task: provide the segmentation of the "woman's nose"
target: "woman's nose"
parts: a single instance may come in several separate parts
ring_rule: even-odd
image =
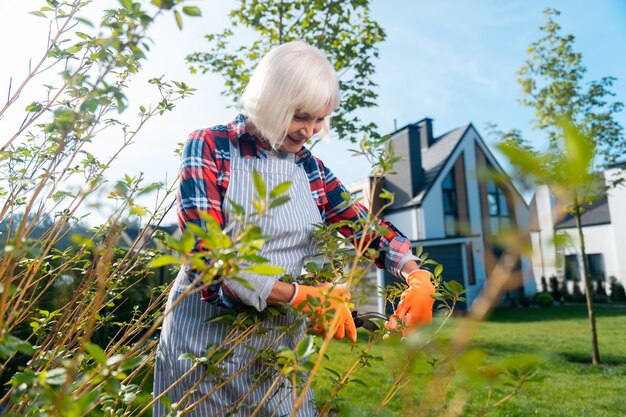
[[[306,137],[308,138],[312,137],[315,133],[318,133],[315,130],[315,123],[305,123],[303,127],[303,131]]]

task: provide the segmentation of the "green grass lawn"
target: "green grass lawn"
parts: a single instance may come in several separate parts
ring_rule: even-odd
[[[626,417],[626,307],[596,307],[599,344],[602,364],[597,366],[590,365],[590,331],[585,306],[565,306],[545,309],[505,309],[496,311],[489,320],[481,324],[473,339],[472,346],[478,352],[483,352],[488,362],[496,362],[521,354],[536,355],[541,358],[538,368],[544,380],[527,384],[525,394],[521,394],[490,412],[488,416],[541,416]],[[371,366],[360,370],[354,375],[363,383],[351,383],[343,390],[336,408],[340,416],[372,416],[381,397],[406,359],[406,350],[398,340],[388,340],[379,343],[371,353],[381,359],[373,361]],[[429,366],[422,360],[415,364],[412,380],[378,416],[405,416],[418,415],[415,410],[421,399],[426,381],[430,379]],[[470,388],[469,406],[462,415],[476,415],[487,399],[487,384],[458,379],[456,383]],[[323,365],[341,372],[354,354],[347,343],[333,343],[328,354],[329,360]],[[325,397],[325,389],[329,388],[332,371],[324,370],[315,387],[318,402]],[[443,340],[453,332],[455,323],[448,323]],[[497,401],[502,392],[495,390],[492,397]],[[368,336],[363,332],[359,337],[364,339]]]

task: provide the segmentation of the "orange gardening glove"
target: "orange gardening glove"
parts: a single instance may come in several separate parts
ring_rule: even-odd
[[[343,287],[328,283],[317,286],[298,285],[295,295],[290,304],[297,308],[301,306],[301,311],[310,313],[309,316],[314,320],[314,330],[319,333],[323,333],[327,337],[333,337],[338,340],[347,337],[354,342],[356,341],[356,327],[348,304],[350,299],[350,294],[348,290]],[[319,305],[314,305],[308,302],[309,298],[320,300]]]
[[[395,312],[390,319],[385,325],[386,328],[392,331],[396,329],[399,321],[403,322],[406,326],[402,333],[406,334],[411,331],[411,328],[429,324],[432,322],[432,312],[434,300],[431,296],[435,293],[435,289],[430,279],[430,272],[423,270],[415,270],[408,275],[406,280],[409,286],[402,294],[400,301]]]

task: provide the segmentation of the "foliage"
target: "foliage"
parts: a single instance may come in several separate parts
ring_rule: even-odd
[[[535,110],[536,114],[533,127],[547,134],[551,145],[558,148],[561,136],[558,126],[562,118],[568,118],[581,129],[581,134],[596,143],[593,156],[598,158],[596,166],[607,166],[615,163],[617,158],[621,157],[626,150],[626,140],[623,135],[623,129],[615,117],[623,108],[623,103],[617,101],[610,103],[609,98],[616,95],[610,90],[616,79],[610,76],[589,82],[588,87],[583,85],[586,69],[582,63],[582,54],[573,49],[575,38],[572,34],[562,35],[560,26],[554,19],[560,15],[559,11],[547,8],[544,13],[547,22],[541,27],[542,37],[531,44],[528,50],[529,57],[519,72],[519,82],[523,91],[522,104]]]
[[[616,278],[612,276],[610,279],[610,300],[616,302],[626,302],[626,291],[623,285]]]
[[[263,56],[274,46],[294,40],[303,40],[323,50],[337,71],[342,95],[340,109],[333,114],[332,126],[339,138],[356,142],[363,131],[376,138],[376,124],[363,122],[355,113],[358,109],[375,107],[377,94],[374,90],[376,86],[372,79],[378,54],[377,44],[385,39],[384,30],[370,17],[368,0],[261,0],[249,1],[241,0],[236,8],[229,13],[229,26],[220,33],[212,33],[205,36],[210,45],[207,52],[196,52],[186,57],[192,71],[214,72],[224,76],[226,89],[221,93],[236,102],[248,81],[252,70]],[[255,37],[251,44],[234,46],[233,38],[251,29]]]
[[[554,298],[551,293],[547,292],[541,292],[543,293],[538,293],[536,297],[536,303],[541,307],[552,307],[554,304]]]
[[[105,11],[98,25],[80,16],[91,1],[50,1],[31,13],[50,21],[50,34],[46,48],[17,89],[9,84],[8,100],[0,110],[0,119],[5,124],[7,111],[23,104],[25,117],[21,125],[4,139],[0,151],[0,190],[3,200],[0,206],[1,242],[0,349],[3,362],[0,375],[4,388],[1,401],[6,415],[39,416],[105,414],[114,415],[126,414],[142,400],[151,359],[149,336],[153,333],[163,300],[162,291],[146,263],[156,255],[148,246],[165,209],[172,189],[163,184],[145,184],[142,178],[126,176],[110,184],[105,179],[105,173],[113,160],[138,137],[142,127],[152,119],[173,109],[178,101],[195,91],[183,82],[154,78],[150,81],[159,97],[157,103],[140,105],[134,126],[116,118],[130,106],[125,92],[147,56],[150,27],[163,10],[129,0],[120,0],[120,7]],[[91,142],[119,136],[123,142],[103,161],[89,151]],[[110,211],[108,218],[99,227],[87,228],[81,222],[94,207],[88,207],[90,199]],[[129,223],[138,219],[146,223],[123,249],[119,245]],[[59,68],[58,78],[42,87],[35,85],[39,76]],[[157,191],[154,208],[143,207],[138,202],[138,197]],[[28,88],[34,90],[37,99],[24,104],[23,92]]]
[[[535,149],[515,130],[505,133],[492,128],[492,134],[499,139],[499,149],[526,181],[548,185],[563,208],[575,217],[583,261],[585,294],[589,308],[592,345],[592,356],[595,364],[599,362],[599,352],[593,315],[592,286],[590,281],[581,220],[581,215],[589,205],[606,193],[607,189],[620,183],[624,178],[619,178],[606,184],[599,169],[614,164],[626,149],[626,139],[623,135],[623,129],[615,117],[624,108],[621,102],[608,103],[608,98],[614,95],[610,89],[615,79],[607,76],[598,81],[592,81],[586,89],[582,85],[586,68],[582,63],[582,55],[573,49],[574,35],[561,35],[561,27],[554,19],[560,13],[553,9],[545,9],[546,24],[540,27],[543,36],[528,48],[529,57],[519,72],[518,80],[523,92],[522,104],[533,109],[535,113],[533,127],[544,133],[549,140],[549,148],[544,151]]]
[[[145,184],[140,175],[108,182],[105,174],[113,159],[139,137],[142,127],[155,117],[167,113],[195,90],[185,83],[157,77],[149,79],[159,97],[156,103],[140,105],[134,125],[117,120],[118,114],[131,107],[125,93],[148,53],[148,31],[157,17],[169,13],[182,28],[182,15],[199,16],[201,10],[180,0],[142,2],[119,0],[120,7],[105,12],[98,26],[79,16],[90,1],[48,2],[33,14],[50,19],[53,30],[45,52],[0,112],[20,104],[21,91],[41,74],[55,67],[62,69],[55,85],[45,85],[38,99],[25,105],[25,122],[3,144],[0,156],[0,194],[7,199],[0,208],[2,251],[0,263],[0,377],[6,389],[0,401],[7,415],[40,416],[144,416],[157,400],[175,415],[190,413],[198,403],[188,402],[192,389],[177,403],[168,402],[167,391],[153,399],[150,386],[158,329],[164,317],[178,305],[174,302],[164,311],[166,285],[174,270],[185,264],[199,273],[201,287],[191,287],[183,296],[197,296],[203,285],[232,280],[247,284],[240,274],[282,275],[283,271],[259,256],[259,249],[270,236],[264,236],[254,221],[288,200],[289,181],[269,190],[259,173],[252,173],[256,191],[251,213],[234,204],[229,230],[222,230],[210,216],[203,217],[201,226],[190,226],[180,237],[167,234],[158,226],[170,205],[173,184]],[[444,280],[444,268],[419,249],[417,253],[432,272],[441,317],[436,324],[405,337],[392,336],[389,343],[401,343],[407,351],[398,372],[386,383],[376,407],[380,414],[400,395],[411,380],[412,367],[420,360],[428,364],[431,391],[418,404],[425,413],[461,415],[471,391],[485,384],[499,391],[479,412],[484,414],[518,394],[527,383],[537,381],[533,359],[515,358],[491,364],[482,353],[467,348],[473,328],[497,302],[510,269],[504,264],[462,329],[449,343],[439,337],[465,291],[452,277]],[[305,318],[299,314],[291,325],[276,329],[263,328],[264,319],[284,313],[290,306],[268,307],[261,314],[239,306],[211,319],[227,324],[233,335],[220,346],[208,346],[202,355],[185,354],[178,359],[192,362],[191,372],[200,369],[208,376],[220,376],[226,383],[237,375],[225,375],[220,368],[234,346],[246,344],[252,334],[276,331],[279,337],[255,353],[255,361],[241,366],[237,373],[258,362],[264,364],[258,378],[272,378],[274,386],[288,379],[294,388],[294,409],[302,407],[306,392],[325,370],[332,374],[332,382],[320,407],[321,415],[331,415],[346,387],[365,384],[354,374],[380,360],[371,350],[388,336],[382,327],[367,334],[367,343],[345,344],[357,353],[345,367],[324,366],[333,341],[298,331]],[[375,99],[367,76],[372,70],[373,45],[384,36],[379,27],[368,19],[367,2],[353,1],[341,10],[331,1],[323,22],[318,19],[322,3],[283,3],[285,20],[303,14],[290,24],[309,25],[314,38],[333,52],[341,70],[365,76],[344,82],[345,89],[361,96],[363,101],[348,101],[344,110],[350,111]],[[385,189],[378,195],[385,203],[379,211],[353,223],[318,225],[316,235],[323,260],[308,264],[304,275],[281,278],[288,282],[313,283],[338,280],[352,289],[360,285],[372,259],[379,256],[367,243],[386,232],[375,219],[394,198]],[[375,164],[373,191],[399,158],[388,138],[371,134],[364,137],[357,152]],[[118,134],[123,143],[103,162],[88,150],[88,144],[107,137]],[[90,198],[109,215],[104,223],[87,229],[82,222],[91,209]],[[344,132],[370,129],[372,125],[357,127],[357,118],[345,118]],[[263,23],[276,3],[268,4],[250,23]],[[386,288],[386,298],[393,303],[406,286]],[[141,206],[140,196],[157,193],[154,207]],[[286,334],[294,336],[296,343],[293,350],[278,344]],[[336,232],[341,226],[352,231],[346,238]],[[337,324],[330,316],[325,322],[331,327]],[[251,11],[243,6],[240,15]]]

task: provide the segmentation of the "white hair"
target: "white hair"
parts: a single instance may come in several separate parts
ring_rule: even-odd
[[[335,70],[322,51],[302,41],[293,41],[274,48],[264,56],[254,71],[240,99],[243,110],[262,137],[268,141],[274,149],[279,149],[296,112],[326,115],[323,126],[318,135],[323,137],[329,134],[330,113],[339,105],[339,88]]]

